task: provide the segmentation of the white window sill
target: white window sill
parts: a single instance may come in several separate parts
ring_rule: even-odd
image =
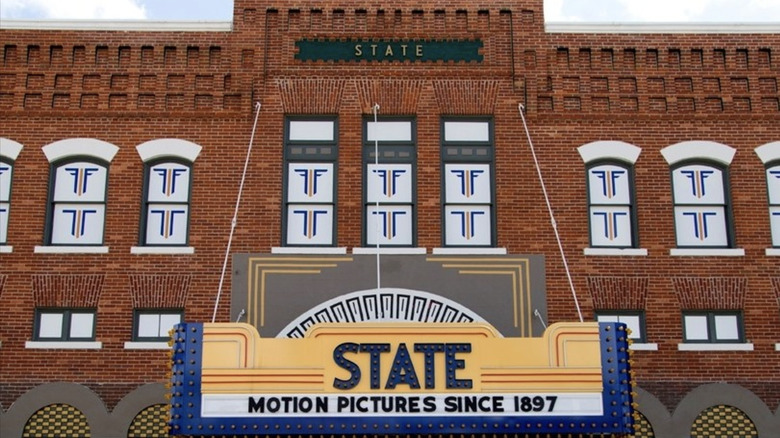
[[[445,248],[432,248],[432,254],[437,255],[506,255],[507,252],[506,248],[496,248],[476,247],[472,248],[466,247],[449,247]]]
[[[744,249],[740,248],[731,249],[721,248],[715,248],[711,249],[707,248],[675,248],[670,250],[670,256],[718,256],[737,257],[746,255]]]
[[[124,342],[124,349],[133,350],[167,350],[171,348],[167,342]]]
[[[144,254],[194,254],[194,247],[166,246],[134,246],[130,248],[130,253],[139,255]]]
[[[27,341],[25,344],[25,348],[30,349],[102,349],[102,342],[96,341]]]
[[[766,255],[769,256],[780,256],[780,248],[767,248],[766,251]]]
[[[629,348],[630,350],[639,351],[657,351],[658,349],[658,344],[656,343],[632,343]]]
[[[678,351],[753,351],[754,347],[752,343],[678,343]]]
[[[426,248],[397,247],[380,247],[378,251],[376,247],[354,247],[352,250],[352,254],[373,254],[402,255],[413,255],[426,254],[427,252]]]
[[[34,253],[55,254],[105,254],[109,253],[109,247],[105,246],[35,246]]]
[[[584,255],[589,256],[648,256],[648,250],[641,248],[594,248],[588,247],[583,250]]]
[[[776,344],[775,345],[775,349],[776,351],[780,351],[780,343]]]
[[[271,254],[346,254],[347,251],[346,247],[271,247]]]
[[[13,246],[0,245],[0,253],[12,253],[13,251]]]

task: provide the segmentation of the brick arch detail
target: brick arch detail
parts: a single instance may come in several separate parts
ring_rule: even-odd
[[[689,310],[741,310],[744,306],[745,297],[748,283],[747,278],[710,277],[706,278],[688,277],[674,277],[672,281],[673,288],[682,309]]]
[[[594,308],[603,310],[616,309],[644,309],[646,302],[649,281],[649,277],[620,277],[594,276],[587,278],[587,289],[593,301]]]
[[[88,308],[97,307],[100,295],[103,288],[104,274],[75,274],[71,275],[55,274],[32,275],[32,291],[36,307],[81,307]]]

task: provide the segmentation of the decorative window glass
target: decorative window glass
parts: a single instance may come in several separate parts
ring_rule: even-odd
[[[684,341],[694,343],[740,343],[744,342],[744,332],[741,312],[692,312],[683,312],[683,319]]]
[[[412,119],[387,119],[376,121],[364,120],[364,240],[365,246],[414,246],[416,242],[416,164],[415,125]],[[378,160],[375,150],[379,151]]]
[[[0,157],[0,245],[3,245],[7,243],[8,233],[7,235],[10,210],[10,199],[13,170],[13,163]]]
[[[443,245],[448,246],[456,246],[467,247],[471,246],[490,247],[496,243],[494,204],[494,174],[492,132],[492,121],[485,119],[448,119],[442,121],[443,213]]]
[[[646,342],[645,329],[645,311],[623,311],[605,310],[596,312],[596,318],[598,322],[616,322],[625,323],[631,331],[630,338],[637,342],[643,343]]]
[[[169,331],[177,324],[181,322],[183,313],[180,309],[137,309],[134,314],[133,335],[133,341],[142,342],[157,342],[166,341],[170,339]]]
[[[732,246],[732,240],[729,228],[730,216],[726,186],[726,173],[723,168],[705,163],[687,163],[676,167],[672,171],[672,177],[676,234],[678,247],[719,247],[723,248]]]
[[[48,245],[102,245],[105,219],[107,185],[108,179],[108,163],[95,160],[78,159],[57,162],[53,164],[53,186],[50,197]]]
[[[769,209],[772,239],[772,247],[780,247],[780,163],[773,163],[773,165],[768,166],[766,170],[769,204]]]
[[[283,216],[283,238],[285,246],[333,246],[336,242],[336,167],[338,156],[337,133],[337,123],[335,119],[288,118],[286,122],[286,129],[284,154],[285,158],[284,186],[285,190]]]
[[[163,159],[146,163],[145,170],[145,187],[144,212],[143,217],[141,243],[148,246],[187,245],[188,241],[189,210],[192,174],[191,163],[177,160]]]
[[[616,162],[602,162],[588,167],[587,172],[589,210],[590,238],[592,247],[607,247],[630,248],[637,246],[635,227],[635,211],[633,199],[633,167]]]
[[[34,332],[34,340],[39,341],[90,341],[95,339],[95,331],[96,313],[94,309],[69,309],[56,308],[54,309],[37,309],[36,314]]]

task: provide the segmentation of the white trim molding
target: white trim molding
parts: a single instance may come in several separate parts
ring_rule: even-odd
[[[148,141],[137,146],[136,149],[143,162],[146,162],[157,158],[170,156],[182,158],[191,162],[195,161],[202,149],[202,147],[190,141],[179,139],[168,138],[166,139],[159,139]]]
[[[167,342],[131,342],[129,341],[124,343],[124,349],[131,350],[167,350],[171,348]]]
[[[77,341],[28,341],[24,344],[26,349],[102,349],[102,342],[96,341],[87,341],[83,342]]]
[[[745,250],[742,248],[674,248],[670,250],[670,256],[685,256],[708,257],[738,257],[745,256]]]
[[[713,160],[724,165],[730,165],[736,152],[736,149],[720,143],[709,141],[686,141],[668,146],[660,151],[663,156],[669,165],[673,165],[679,162],[690,159],[708,159]]]
[[[186,254],[184,255],[194,254],[195,250],[194,247],[188,246],[184,247],[178,246],[133,246],[130,250],[131,254],[141,255],[148,254]]]
[[[780,343],[776,343],[778,344],[775,344],[775,351],[780,351]]]
[[[432,255],[506,255],[507,252],[506,248],[485,248],[451,247],[445,248],[432,248]]]
[[[413,247],[380,247],[378,251],[376,247],[352,247],[352,254],[373,254],[404,255],[414,255],[425,254],[427,253],[427,249],[423,247],[411,248]]]
[[[110,163],[120,148],[110,143],[100,140],[92,138],[72,138],[53,142],[41,148],[50,163],[66,157],[73,156],[84,155],[98,158]]]
[[[658,344],[656,343],[635,343],[637,342],[630,344],[629,349],[635,351],[657,351],[658,349]]]
[[[133,31],[156,32],[232,32],[232,21],[158,21],[136,20],[58,20],[54,19],[28,20],[9,20],[3,19],[0,23],[0,29],[27,30],[75,30],[94,31],[98,30],[111,31]]]
[[[347,253],[347,247],[271,247],[271,254],[328,254],[339,255]]]
[[[13,246],[4,245],[0,245],[0,253],[12,253],[13,251]]]
[[[582,159],[586,163],[602,159],[616,159],[633,164],[636,162],[641,152],[641,148],[625,142],[619,141],[595,141],[578,147],[577,149]]]
[[[773,34],[780,33],[780,25],[774,22],[758,23],[683,23],[669,22],[665,23],[657,22],[641,23],[637,22],[627,23],[606,22],[598,23],[581,23],[547,22],[545,26],[546,33],[573,33],[606,34]]]
[[[780,256],[780,248],[768,248],[765,250],[765,254],[768,256]]]
[[[16,160],[23,147],[20,143],[14,141],[7,138],[0,137],[0,155],[14,161]]]
[[[751,343],[678,343],[678,351],[753,351],[755,346]]]
[[[49,254],[105,254],[109,253],[109,246],[34,246],[34,253]]]
[[[762,163],[766,164],[772,161],[776,160],[780,160],[780,140],[775,142],[771,142],[758,147],[754,151],[758,156]]]
[[[589,256],[648,256],[648,250],[643,248],[594,248],[588,247],[583,250],[584,255]]]

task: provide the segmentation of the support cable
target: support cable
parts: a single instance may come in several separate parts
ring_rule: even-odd
[[[553,211],[546,189],[541,171],[527,124],[524,115],[524,105],[520,102],[518,108],[527,137],[537,173],[549,214],[551,223],[557,242],[563,264],[576,308],[580,322],[584,321],[571,275],[563,247],[561,241]]]
[[[376,199],[375,224],[376,257],[376,274],[377,290],[381,289],[380,249],[380,237],[378,220],[379,216],[379,195]],[[378,128],[378,111],[380,107],[378,103],[374,103],[373,109],[375,133],[374,143],[375,163],[375,171],[378,171],[379,159],[379,150],[378,145],[379,141]]]
[[[211,323],[215,322],[221,296],[224,281],[234,233],[237,223],[237,217],[246,176],[252,148],[261,106],[261,102],[256,102],[255,107],[256,111],[252,130],[247,150],[245,162],[236,201],[234,213],[231,223],[230,233],[226,250],[216,298]]]

